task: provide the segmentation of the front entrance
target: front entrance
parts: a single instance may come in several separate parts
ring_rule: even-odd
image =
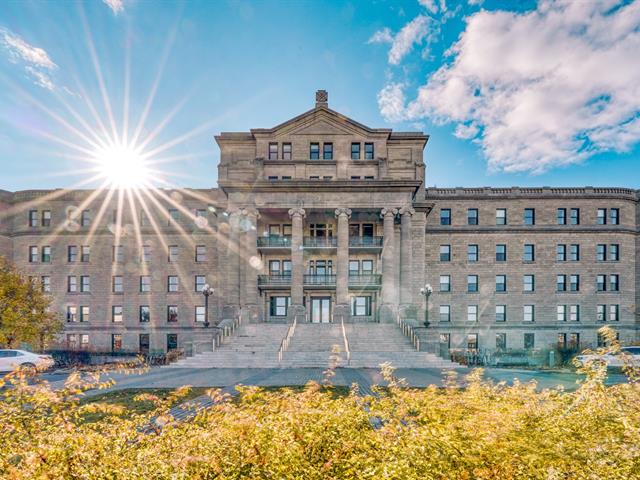
[[[310,321],[313,323],[329,323],[331,320],[331,297],[311,297],[311,316]]]

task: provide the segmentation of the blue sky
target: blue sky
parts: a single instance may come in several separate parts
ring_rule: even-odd
[[[155,155],[172,184],[204,188],[216,186],[218,151],[212,136],[219,132],[273,126],[313,107],[315,89],[328,89],[330,107],[370,126],[424,131],[432,136],[425,151],[428,185],[446,186],[577,185],[610,185],[640,188],[640,120],[640,68],[636,60],[640,20],[638,2],[565,2],[419,1],[292,2],[194,1],[177,3],[130,0],[92,0],[80,3],[8,1],[0,5],[0,190],[69,187],[89,178],[87,157],[92,148],[86,139],[112,137],[108,103],[116,133],[122,135],[128,97],[128,137],[132,138],[146,105],[150,104],[138,141],[158,130],[145,149],[164,148]]]

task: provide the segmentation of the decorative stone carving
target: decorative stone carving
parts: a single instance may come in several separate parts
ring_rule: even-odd
[[[410,205],[406,205],[399,209],[399,213],[402,215],[407,214],[413,216],[415,213],[415,209]]]
[[[325,90],[319,90],[317,91],[316,92],[316,104],[317,106],[322,105],[327,106],[328,102],[328,92]]]
[[[339,208],[335,210],[335,217],[337,218],[342,215],[346,215],[347,219],[351,218],[352,210],[348,208]]]
[[[301,216],[299,217],[304,218],[306,217],[306,213],[304,209],[302,208],[293,208],[288,211],[289,216],[292,218],[295,216]]]
[[[398,213],[398,209],[394,208],[383,208],[381,212],[381,217],[383,218],[388,215],[390,215],[394,216]]]

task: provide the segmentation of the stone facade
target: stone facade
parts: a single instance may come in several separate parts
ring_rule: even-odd
[[[431,284],[427,328],[421,332],[430,344],[445,343],[452,348],[521,348],[553,346],[564,333],[567,342],[596,343],[596,328],[612,322],[624,342],[638,341],[640,286],[639,191],[617,188],[483,188],[425,189],[423,152],[429,137],[421,133],[369,128],[329,109],[326,91],[317,93],[315,108],[273,128],[223,133],[215,137],[221,153],[217,189],[110,191],[69,190],[0,192],[0,251],[51,292],[55,306],[67,319],[64,339],[74,348],[163,351],[212,336],[212,330],[204,327],[204,297],[200,290],[206,281],[214,288],[206,314],[212,324],[241,317],[243,322],[393,322],[400,317],[421,326],[426,316],[422,287]],[[557,275],[566,275],[567,292],[558,292]],[[597,291],[597,275],[606,275],[606,291]],[[606,209],[606,224],[598,224],[597,209]],[[566,245],[566,261],[558,258],[558,245]],[[579,209],[579,223],[571,223],[571,209]],[[566,306],[566,320],[559,320],[558,306]],[[599,245],[606,245],[606,258],[598,260]],[[610,289],[611,276],[617,276],[618,291]],[[559,224],[559,209],[565,209],[566,224]],[[506,258],[496,254],[496,245],[504,245]],[[579,256],[572,260],[572,245],[579,245]],[[477,276],[477,293],[467,280]],[[496,214],[505,209],[505,225]],[[470,211],[476,211],[477,222],[469,220]],[[534,251],[525,259],[525,245]],[[597,314],[604,304],[604,319]]]

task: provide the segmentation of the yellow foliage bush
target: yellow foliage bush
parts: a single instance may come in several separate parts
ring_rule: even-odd
[[[478,369],[465,378],[449,377],[444,388],[411,389],[387,375],[391,385],[378,389],[378,396],[361,397],[354,388],[350,394],[340,395],[330,388],[311,383],[303,389],[265,390],[244,386],[237,398],[225,398],[190,421],[172,423],[167,416],[169,406],[189,391],[185,387],[167,399],[141,394],[137,401],[156,402],[154,412],[124,416],[122,409],[100,404],[82,405],[77,395],[89,386],[75,382],[64,390],[53,392],[46,385],[30,386],[18,376],[0,394],[0,476],[13,479],[159,479],[466,479],[573,479],[624,480],[640,478],[640,386],[633,377],[629,383],[609,387],[603,386],[603,368],[590,364],[585,380],[574,393],[557,389],[537,390],[534,383],[508,385],[486,381]],[[160,433],[143,433],[141,428],[158,415],[169,423]],[[101,411],[100,421],[84,421],[85,414]]]

